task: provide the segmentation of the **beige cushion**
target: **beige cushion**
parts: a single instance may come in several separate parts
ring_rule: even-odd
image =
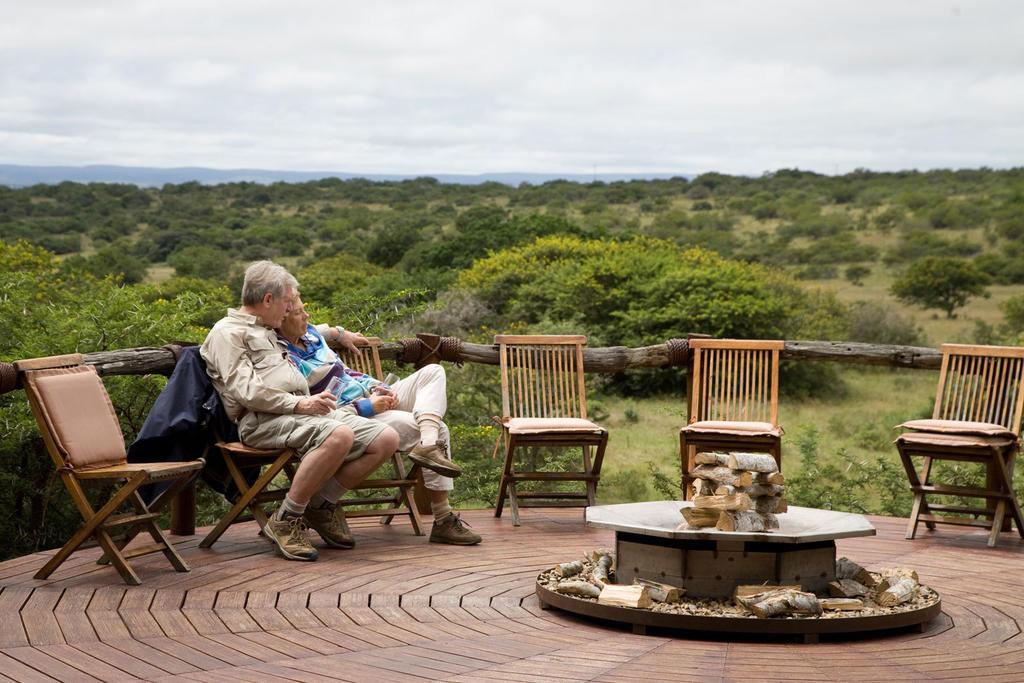
[[[511,418],[503,422],[511,434],[527,434],[547,432],[580,432],[599,433],[605,431],[602,427],[588,420],[577,418]]]
[[[686,426],[681,429],[682,432],[702,433],[717,433],[744,436],[781,436],[783,432],[781,426],[775,426],[767,422],[721,421],[698,421]]]
[[[921,419],[904,422],[896,428],[905,428],[917,431],[956,434],[987,436],[999,436],[1016,438],[1015,434],[1004,426],[992,423],[968,421],[930,419]]]
[[[901,435],[894,442],[909,445],[953,447],[984,447],[1001,448],[1012,445],[1016,442],[1015,438],[1003,436],[988,436],[973,434],[957,434],[930,432],[908,432]]]
[[[102,382],[93,368],[88,366],[77,367],[43,370],[26,373],[26,379],[39,399],[44,417],[53,438],[67,465],[74,469],[88,470],[126,462],[125,444],[113,406]]]

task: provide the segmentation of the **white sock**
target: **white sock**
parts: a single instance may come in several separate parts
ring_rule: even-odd
[[[314,507],[318,508],[323,507],[327,504],[336,504],[344,495],[349,490],[338,482],[336,478],[331,477],[322,485],[321,489],[314,494],[311,499],[310,504]]]
[[[437,443],[439,436],[441,422],[438,416],[430,414],[422,414],[416,418],[420,431],[420,443],[425,446],[433,445]]]
[[[283,511],[293,516],[301,516],[305,511],[307,507],[307,504],[301,504],[297,503],[289,497],[287,495],[283,501],[281,508]]]

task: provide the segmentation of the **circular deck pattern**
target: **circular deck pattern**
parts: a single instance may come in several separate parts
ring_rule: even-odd
[[[839,540],[839,551],[869,568],[899,565],[912,567],[943,596],[942,611],[922,633],[902,632],[806,645],[785,637],[774,643],[748,637],[650,631],[647,636],[633,635],[627,626],[595,622],[557,610],[542,610],[534,593],[536,576],[556,560],[611,544],[613,532],[584,526],[582,510],[523,510],[523,526],[515,528],[486,509],[464,515],[486,541],[474,548],[439,546],[412,535],[407,524],[355,526],[358,547],[349,551],[324,550],[316,563],[289,563],[275,556],[252,524],[234,526],[211,551],[197,549],[199,536],[177,540],[193,571],[177,574],[158,556],[134,561],[144,585],[128,588],[112,569],[95,565],[98,549],[78,553],[45,582],[31,579],[49,552],[0,562],[0,681],[78,680],[423,681],[592,681],[786,679],[821,680],[1024,679],[1024,593],[1019,589],[1024,546],[1014,535],[1003,534],[996,549],[985,548],[985,532],[942,528],[910,542],[903,539],[904,520],[871,517],[877,537]]]

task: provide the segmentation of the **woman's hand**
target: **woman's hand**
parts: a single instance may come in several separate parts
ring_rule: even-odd
[[[377,414],[395,408],[397,404],[397,397],[381,393],[375,393],[370,397],[371,405],[375,414]]]

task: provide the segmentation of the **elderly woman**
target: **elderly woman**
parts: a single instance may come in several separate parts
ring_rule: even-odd
[[[435,519],[429,541],[461,545],[471,545],[481,542],[481,537],[467,528],[450,506],[447,493],[454,488],[452,478],[461,475],[461,469],[445,454],[450,442],[448,428],[442,421],[447,407],[445,371],[440,365],[432,364],[389,386],[375,378],[348,368],[328,346],[324,335],[348,345],[362,336],[324,325],[313,326],[298,294],[278,330],[279,335],[287,342],[290,358],[306,378],[312,393],[324,391],[336,377],[334,392],[339,406],[346,406],[361,416],[379,420],[399,433],[399,450],[408,452],[410,458],[424,468],[424,484],[428,490]]]

